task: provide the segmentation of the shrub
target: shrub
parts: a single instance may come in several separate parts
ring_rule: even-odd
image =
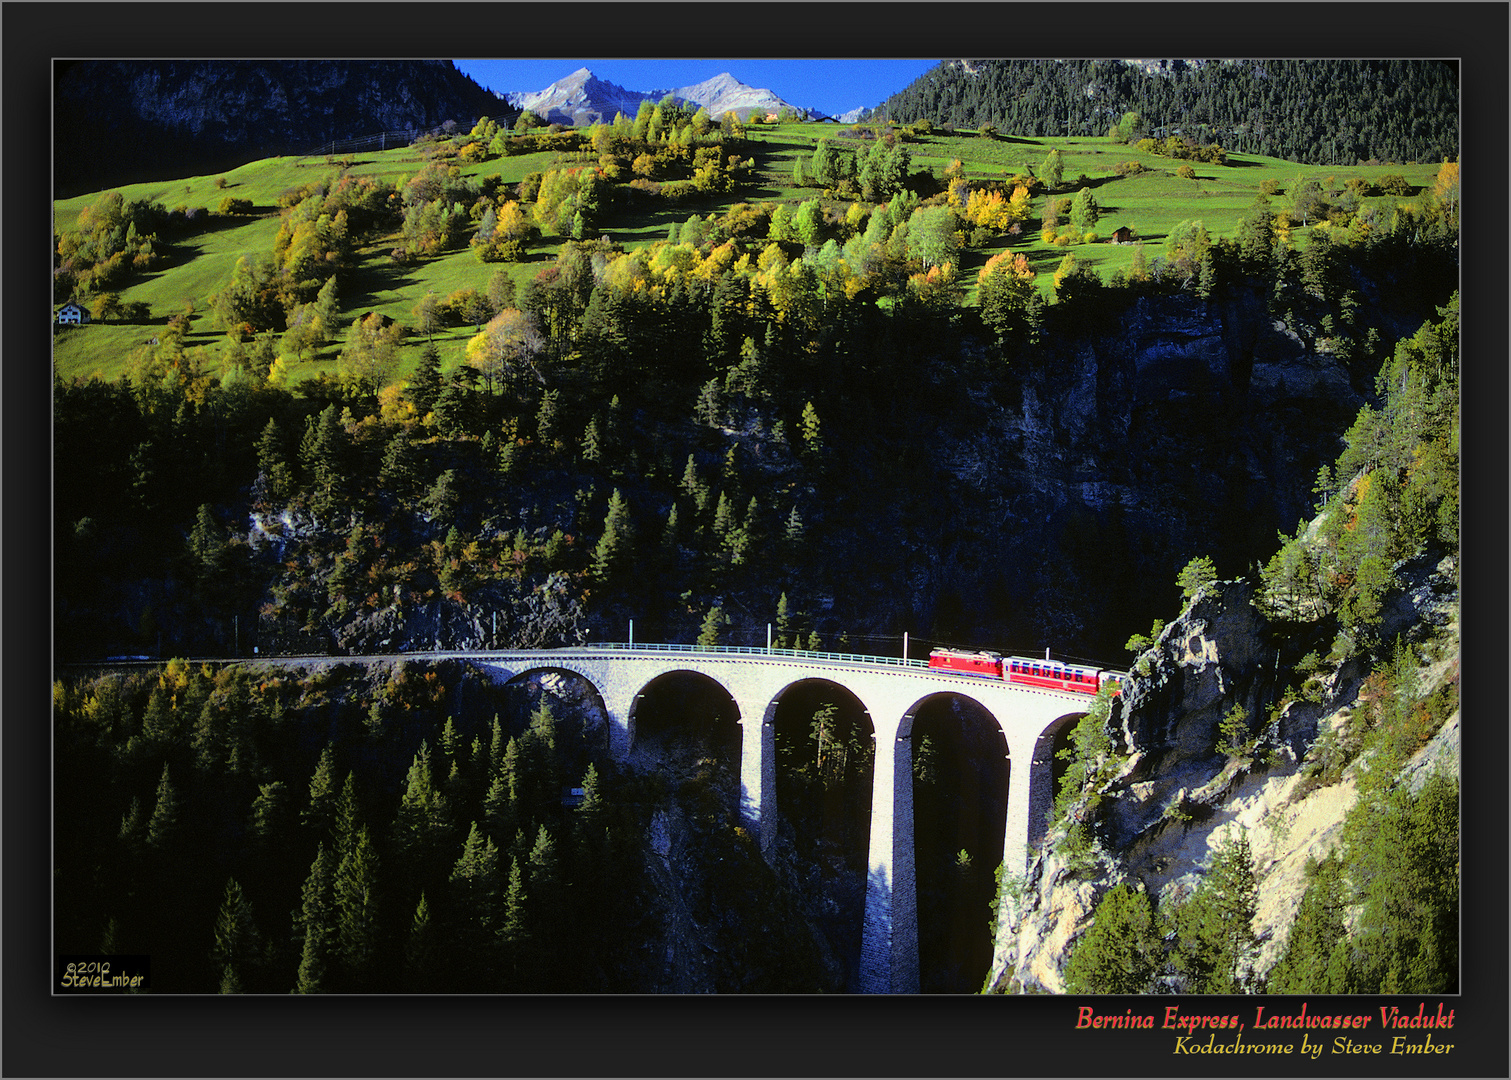
[[[237,198],[228,196],[219,203],[219,214],[224,215],[249,214],[253,211],[253,203],[248,199]]]

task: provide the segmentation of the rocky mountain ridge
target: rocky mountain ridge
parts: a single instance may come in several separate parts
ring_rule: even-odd
[[[511,92],[501,95],[513,108],[530,110],[547,122],[578,126],[613,121],[617,112],[633,118],[643,101],[658,103],[668,95],[697,107],[704,107],[715,119],[732,110],[745,119],[752,113],[772,113],[792,106],[770,90],[751,87],[726,72],[697,84],[668,90],[634,91],[602,79],[584,67],[536,92]]]

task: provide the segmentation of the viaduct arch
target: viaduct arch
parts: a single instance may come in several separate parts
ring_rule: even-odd
[[[596,690],[608,719],[610,756],[624,761],[636,739],[636,707],[652,683],[668,674],[697,673],[720,685],[735,703],[740,731],[740,816],[766,853],[776,837],[776,785],[775,718],[782,694],[794,684],[815,679],[836,683],[854,696],[868,715],[875,739],[871,818],[861,962],[857,990],[869,993],[913,993],[919,986],[912,788],[913,726],[922,706],[942,694],[958,695],[979,704],[1001,729],[1008,755],[1009,783],[1002,859],[1007,872],[1025,872],[1032,852],[1041,841],[1054,794],[1053,756],[1056,740],[1087,708],[1080,695],[1018,686],[929,669],[924,661],[750,648],[699,650],[688,647],[639,645],[454,655],[488,672],[502,683],[538,671],[566,671],[582,677]]]

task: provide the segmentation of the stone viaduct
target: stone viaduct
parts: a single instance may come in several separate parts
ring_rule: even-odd
[[[741,814],[763,851],[769,852],[776,835],[774,719],[783,693],[797,683],[817,679],[834,683],[854,694],[870,717],[875,748],[866,898],[858,991],[872,993],[910,993],[919,990],[912,792],[912,724],[922,704],[940,695],[958,695],[978,702],[999,724],[1007,746],[1009,782],[1003,864],[1007,871],[1024,870],[1044,831],[1047,812],[1053,800],[1052,747],[1056,731],[1086,712],[1088,702],[1082,695],[1026,688],[928,669],[925,661],[751,648],[697,649],[685,646],[604,645],[569,649],[455,654],[504,682],[535,672],[571,672],[586,680],[597,692],[609,721],[610,755],[623,760],[636,740],[636,705],[653,680],[667,674],[693,672],[712,680],[727,692],[738,708],[741,731]]]

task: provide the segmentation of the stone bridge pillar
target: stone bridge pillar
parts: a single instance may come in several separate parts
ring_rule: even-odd
[[[754,698],[736,698],[736,704],[740,713],[741,736],[740,781],[740,815],[746,828],[755,836],[763,856],[770,860],[777,831],[775,784],[776,769],[774,735],[774,719],[777,701],[764,697]]]
[[[916,893],[913,835],[911,737],[901,737],[899,720],[884,724],[872,713],[877,733],[862,945],[857,989],[863,993],[917,993],[919,986]]]

